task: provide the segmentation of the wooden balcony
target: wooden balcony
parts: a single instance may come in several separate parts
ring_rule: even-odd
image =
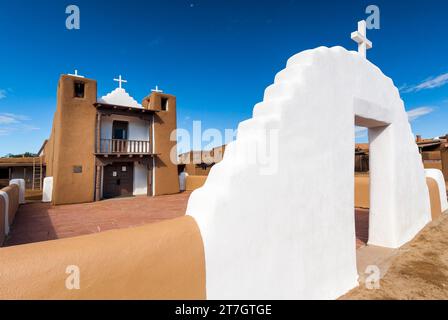
[[[150,141],[131,140],[111,139],[100,139],[100,143],[97,145],[97,149],[96,154],[103,155],[152,155],[152,146]]]

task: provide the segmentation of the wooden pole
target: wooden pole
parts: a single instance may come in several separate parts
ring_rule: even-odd
[[[96,168],[95,191],[95,201],[100,201],[101,193],[101,174],[102,166],[98,165],[97,164]]]
[[[97,153],[101,153],[101,113],[99,112],[97,112],[97,118],[96,135],[96,151]]]

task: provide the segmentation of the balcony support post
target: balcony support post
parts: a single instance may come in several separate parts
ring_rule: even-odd
[[[97,116],[96,133],[96,152],[99,153],[101,152],[101,114],[98,110],[97,112]]]

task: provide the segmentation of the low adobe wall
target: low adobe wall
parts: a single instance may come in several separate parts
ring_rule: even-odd
[[[134,228],[109,231],[97,234],[0,249],[0,299],[175,299],[197,299],[201,300],[206,298],[205,283],[205,265],[203,244],[199,230],[193,218],[188,216]],[[71,280],[74,274],[69,273],[79,267],[79,289],[66,289],[67,279]]]
[[[19,207],[19,201],[20,193],[19,186],[14,184],[11,185],[2,189],[1,191],[4,191],[8,196],[8,201],[9,205],[8,210],[8,218],[9,226],[11,226],[14,220],[16,214]]]
[[[0,248],[3,244],[5,239],[6,234],[5,223],[5,201],[3,197],[0,197]]]
[[[9,228],[13,222],[18,209],[19,208],[20,192],[19,185],[14,184],[0,190],[0,248],[3,244],[6,236],[9,232]]]
[[[441,202],[439,189],[437,181],[433,178],[427,177],[426,179],[429,191],[430,198],[431,212],[432,220],[437,220],[442,214]]]
[[[186,177],[186,191],[193,191],[197,189],[202,187],[205,183],[207,179],[207,176],[200,176],[190,175]]]
[[[370,180],[368,175],[363,175],[361,176],[355,176],[355,207],[358,208],[366,208],[366,209],[370,208],[370,193],[369,180]]]
[[[423,165],[424,163],[424,168],[427,169],[434,169],[443,170],[442,162],[424,162]]]
[[[355,176],[355,207],[369,209],[370,207],[370,203],[369,176]],[[435,220],[440,217],[443,211],[441,205],[440,193],[437,181],[435,179],[426,177],[426,180],[429,191],[430,197],[431,211],[432,219]]]

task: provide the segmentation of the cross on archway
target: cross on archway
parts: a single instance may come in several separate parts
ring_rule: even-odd
[[[358,30],[354,32],[352,32],[351,37],[351,39],[358,43],[358,51],[362,56],[366,58],[366,51],[372,48],[372,43],[371,41],[367,39],[366,32],[366,22],[367,21],[363,20],[358,22]]]
[[[122,86],[122,83],[127,83],[127,80],[122,79],[122,77],[120,74],[118,79],[115,79],[113,80],[119,83],[119,87],[121,90]]]

